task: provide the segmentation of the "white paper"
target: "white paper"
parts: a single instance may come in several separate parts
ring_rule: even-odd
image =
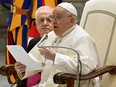
[[[17,61],[22,63],[22,64],[26,65],[27,68],[33,70],[41,70],[44,68],[42,67],[37,63],[35,59],[30,56],[29,55],[24,49],[24,48],[19,45],[7,45],[7,47],[9,51],[15,59]]]

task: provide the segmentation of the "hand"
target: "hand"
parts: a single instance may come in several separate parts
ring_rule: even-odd
[[[45,48],[43,49],[41,48],[39,49],[40,53],[41,54],[47,59],[54,61],[56,54],[56,53],[55,49],[51,48]]]
[[[25,72],[26,68],[27,67],[23,64],[19,62],[16,62],[14,65],[15,69],[17,72],[18,73],[23,74]]]

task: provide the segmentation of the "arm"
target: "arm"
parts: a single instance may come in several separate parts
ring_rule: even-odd
[[[66,46],[59,46],[59,48],[54,51],[55,50],[51,48],[50,47],[49,45],[47,49],[46,47],[48,46],[39,47],[41,48],[45,48],[41,50],[41,54],[47,59],[51,60],[55,63],[53,63],[55,68],[53,69],[56,69],[57,72],[62,72],[74,74],[77,74],[77,56],[76,52],[71,51],[73,50],[61,49],[63,47],[68,47],[67,44],[63,44]],[[79,68],[82,68],[83,70],[83,72],[81,73],[86,74],[92,71],[96,68],[98,63],[96,62],[98,61],[95,61],[93,64],[93,60],[98,60],[97,59],[97,56],[95,55],[97,55],[95,51],[93,43],[90,38],[86,37],[83,37],[79,39],[78,38],[77,42],[74,43],[71,48],[74,48],[76,51],[77,49],[80,54],[81,52],[80,59],[83,60],[82,62],[83,66]],[[89,66],[92,65],[94,66]],[[54,46],[52,47],[54,48]],[[54,56],[55,54],[55,58]],[[88,64],[90,63],[90,65]],[[77,76],[79,76],[78,74]],[[84,57],[84,60],[83,59]]]
[[[61,67],[68,70],[66,70],[73,73],[76,73],[77,57],[78,55],[77,54],[75,55],[75,53],[73,54],[73,53],[71,53],[71,49],[69,50],[64,51],[64,53],[59,51],[60,53],[57,52],[49,46],[49,45],[48,48],[45,47],[45,49],[40,50],[40,53],[47,59],[54,61],[54,65],[56,65],[57,67],[58,68],[58,65],[60,69]],[[91,49],[91,48],[95,48],[93,46],[92,43],[89,43],[92,42],[87,36],[86,38],[81,38],[81,40],[80,41],[78,41],[78,44],[73,48],[76,49],[81,52],[81,60],[83,57],[86,62],[84,62],[82,61],[83,62],[83,67],[84,69],[83,70],[84,70],[84,73],[89,73],[90,71],[93,70],[96,66],[97,65],[97,61],[94,62],[94,64],[92,66],[90,66],[92,64],[93,61],[92,60],[96,60],[97,56],[96,52],[95,52],[95,49]],[[59,45],[58,49],[63,47],[63,46],[60,47]],[[90,65],[89,64],[87,65],[86,62],[91,64]],[[53,48],[57,48],[57,47],[53,47]],[[89,50],[89,48],[92,50]],[[64,48],[65,50],[66,48]],[[66,53],[68,53],[67,55]],[[72,57],[71,55],[73,55]],[[90,44],[88,45],[88,44]],[[90,45],[90,46],[89,46]],[[58,51],[58,50],[57,50]],[[85,64],[84,64],[85,63]],[[94,66],[95,65],[95,66]]]

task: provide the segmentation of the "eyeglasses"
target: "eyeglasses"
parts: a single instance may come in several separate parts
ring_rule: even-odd
[[[63,17],[59,15],[55,15],[57,16],[53,16],[54,19],[59,21],[60,20],[66,17],[72,17],[72,15],[70,15]]]
[[[50,16],[46,17],[40,17],[35,20],[38,24],[42,24],[46,21],[48,23],[52,23],[53,21],[53,16]]]

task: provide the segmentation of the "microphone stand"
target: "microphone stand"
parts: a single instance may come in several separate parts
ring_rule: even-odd
[[[42,49],[46,48],[50,48],[48,47],[55,48],[61,48],[68,49],[74,51],[77,55],[77,87],[80,87],[80,75],[79,71],[80,73],[79,69],[82,67],[79,67],[80,61],[80,56],[78,52],[74,49],[69,47],[59,46],[39,46],[39,43],[38,46],[37,44],[38,48],[44,48]]]

